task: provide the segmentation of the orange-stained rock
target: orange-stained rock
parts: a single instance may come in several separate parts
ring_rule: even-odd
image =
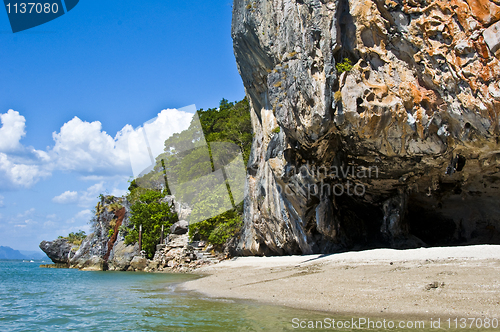
[[[489,25],[500,20],[500,6],[496,5],[493,1],[489,0],[466,0],[469,5],[472,13],[475,18],[485,25]]]
[[[388,246],[413,246],[418,244],[413,235],[428,243],[440,239],[444,244],[500,241],[500,235],[494,239],[482,225],[491,224],[500,230],[500,217],[497,210],[500,205],[500,154],[500,63],[494,52],[500,52],[500,38],[496,32],[500,19],[500,0],[369,0],[323,1],[279,0],[255,1],[249,10],[247,0],[235,0],[232,35],[237,63],[252,107],[252,123],[255,135],[249,164],[248,189],[245,205],[245,221],[238,249],[241,254],[289,254],[336,251],[365,245],[384,238]],[[380,178],[360,179],[353,175],[340,178],[298,174],[291,172],[305,165],[318,168],[345,165],[378,166]],[[322,185],[325,181],[331,185],[355,181],[366,187],[367,197],[340,197],[326,193],[312,197],[307,187]],[[341,74],[336,65],[348,57],[354,66]],[[278,136],[272,131],[277,125],[281,128]]]

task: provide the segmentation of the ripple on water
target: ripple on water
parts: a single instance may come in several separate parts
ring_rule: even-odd
[[[230,300],[214,300],[198,297],[191,293],[175,292],[175,284],[195,278],[195,276],[175,274],[155,274],[124,272],[86,272],[70,269],[43,269],[34,264],[0,261],[0,331],[96,331],[282,331],[293,331],[291,322],[294,317],[322,320],[330,315]]]

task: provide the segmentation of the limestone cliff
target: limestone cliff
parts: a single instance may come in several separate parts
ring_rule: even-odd
[[[248,170],[248,182],[245,203],[245,224],[237,247],[240,254],[290,254],[335,251],[381,245],[399,247],[477,243],[500,243],[499,163],[500,62],[500,0],[262,0],[258,1],[234,0],[232,34],[236,59],[252,108],[252,122],[255,135]],[[346,58],[352,62],[353,68],[336,66]],[[338,69],[349,69],[342,73]]]
[[[130,205],[125,197],[101,196],[101,200],[98,203],[95,209],[95,215],[92,220],[92,225],[93,233],[88,236],[82,243],[79,249],[70,261],[71,267],[86,270],[128,270],[132,261],[135,256],[140,256],[139,246],[136,244],[125,245],[124,232],[131,226],[129,222],[130,210]]]
[[[91,271],[149,271],[166,270],[187,272],[195,268],[218,261],[210,253],[206,252],[204,246],[198,246],[198,243],[188,244],[187,223],[184,219],[179,221],[172,226],[170,235],[166,234],[169,239],[164,243],[159,245],[154,259],[150,261],[146,259],[139,249],[139,243],[126,244],[125,237],[133,226],[130,222],[131,207],[127,197],[102,196],[95,208],[95,214],[90,222],[93,232],[86,237],[79,246],[71,243],[65,239],[59,239],[50,242],[42,241],[40,247],[58,267],[68,267]],[[175,211],[180,218],[185,218],[190,214],[191,210],[187,205],[177,202],[173,196],[165,196],[161,201],[169,204]],[[178,237],[182,237],[183,241],[179,241]]]
[[[95,215],[91,220],[93,232],[85,238],[79,246],[70,243],[65,239],[59,239],[50,242],[42,241],[40,247],[49,257],[55,264],[63,264],[69,267],[85,270],[126,270],[130,267],[132,259],[136,256],[140,256],[139,248],[137,244],[133,245],[126,245],[124,242],[124,233],[130,225],[129,221],[130,207],[126,197],[102,196],[95,209]]]

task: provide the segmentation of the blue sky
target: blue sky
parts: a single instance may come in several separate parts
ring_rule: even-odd
[[[126,146],[126,135],[145,122],[159,115],[170,120],[169,131],[181,130],[186,123],[185,114],[172,109],[194,104],[199,108],[216,107],[222,97],[234,101],[244,98],[244,90],[234,59],[230,34],[232,1],[140,1],[83,0],[71,11],[55,20],[29,30],[12,34],[5,9],[0,9],[0,144],[0,244],[20,250],[36,250],[40,241],[52,239],[80,229],[88,230],[88,222],[100,193],[122,194],[128,186],[127,181],[132,174]]]

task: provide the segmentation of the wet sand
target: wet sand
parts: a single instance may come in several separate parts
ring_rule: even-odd
[[[426,248],[403,250],[381,249],[326,255],[267,257],[240,257],[198,270],[205,277],[181,284],[183,289],[202,293],[209,297],[254,300],[264,303],[282,305],[302,309],[324,311],[342,315],[381,317],[440,317],[444,318],[471,317],[500,318],[500,245],[479,245],[477,246]]]

